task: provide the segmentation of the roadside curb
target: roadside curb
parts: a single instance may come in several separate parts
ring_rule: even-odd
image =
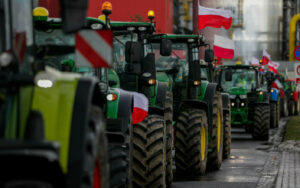
[[[259,180],[257,186],[257,188],[271,188],[275,187],[277,180],[278,175],[280,166],[281,166],[282,156],[282,152],[278,150],[278,146],[282,143],[287,124],[290,118],[283,118],[279,121],[281,121],[280,125],[274,134],[269,140],[269,143],[273,145],[272,146],[269,150],[269,154],[266,161]]]

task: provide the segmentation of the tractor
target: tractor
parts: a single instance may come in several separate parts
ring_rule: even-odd
[[[232,127],[244,127],[246,131],[252,133],[253,139],[258,139],[267,140],[269,136],[270,120],[270,95],[267,89],[267,85],[263,83],[262,78],[259,74],[258,67],[238,64],[234,65],[220,66],[218,73],[218,82],[220,86],[222,91],[230,94],[231,114],[231,123]]]
[[[50,55],[54,51],[59,51],[55,45],[49,46],[37,45],[34,41],[33,2],[29,0],[0,0],[1,24],[0,29],[1,33],[0,40],[0,131],[0,187],[108,187],[107,159],[107,149],[105,133],[105,122],[102,114],[103,100],[98,97],[100,90],[97,79],[93,77],[85,78],[77,74],[58,71],[44,64],[40,57]],[[83,26],[82,17],[85,13],[86,1],[76,1],[77,18],[72,17],[74,9],[73,2],[62,0],[62,9],[64,32],[75,32]],[[36,19],[43,19],[48,16],[45,10],[34,11]]]
[[[128,182],[129,150],[129,141],[132,119],[131,119],[133,103],[133,97],[131,93],[112,88],[117,83],[108,80],[108,72],[113,71],[108,68],[94,68],[87,65],[82,65],[82,62],[76,62],[77,59],[79,61],[77,49],[75,54],[75,46],[77,46],[80,41],[77,37],[86,37],[87,34],[93,36],[92,40],[100,40],[96,37],[110,33],[109,28],[103,21],[93,18],[86,18],[86,23],[83,29],[84,33],[79,32],[76,37],[74,34],[64,34],[62,30],[62,20],[55,18],[47,18],[49,19],[35,21],[35,36],[37,45],[49,47],[54,44],[59,51],[54,51],[49,55],[41,59],[45,64],[59,70],[67,72],[76,72],[85,75],[84,78],[88,76],[96,76],[99,80],[98,84],[101,89],[97,97],[103,101],[103,111],[106,121],[106,136],[108,140],[108,154],[110,187],[116,187],[125,186]],[[62,54],[63,49],[66,51],[71,48],[67,53]]]
[[[175,123],[174,128],[175,156],[176,173],[181,174],[204,174],[207,168],[211,170],[215,170],[220,168],[222,162],[223,148],[223,113],[221,93],[218,91],[216,83],[211,83],[201,79],[201,70],[199,56],[199,47],[205,46],[204,37],[200,35],[184,35],[162,34],[156,34],[149,39],[156,52],[156,68],[159,81],[166,82],[173,93],[173,107],[174,111],[173,115]],[[159,45],[161,41],[167,41],[172,48],[172,53],[168,56],[163,56],[159,55],[165,50]],[[211,50],[206,51],[205,59],[210,63],[213,59],[213,54]]]
[[[155,31],[155,27],[153,23],[141,22],[124,22],[110,21],[110,28],[113,32],[113,46],[114,46],[112,71],[109,72],[109,80],[116,82],[115,87],[119,87],[126,90],[140,93],[145,95],[149,101],[148,115],[143,121],[132,126],[132,136],[130,140],[132,148],[130,155],[131,162],[129,175],[131,176],[129,183],[135,187],[161,187],[170,186],[172,182],[171,174],[172,168],[172,164],[166,162],[166,153],[172,150],[167,151],[167,146],[168,136],[167,131],[172,124],[172,93],[168,91],[167,84],[158,82],[156,78],[155,61],[155,56],[151,44],[149,44],[148,39]],[[161,55],[169,55],[171,50],[167,43],[162,42],[161,46],[166,50]],[[148,17],[154,18],[154,14],[151,10]],[[106,16],[106,21],[109,20]]]
[[[297,87],[294,80],[289,78],[284,80],[284,85],[285,95],[287,96],[288,112],[289,116],[298,115],[300,111],[299,90],[298,92]]]

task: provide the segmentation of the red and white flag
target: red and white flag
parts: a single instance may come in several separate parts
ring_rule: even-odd
[[[254,66],[260,66],[259,61],[257,58],[253,57],[252,57],[251,61],[251,65]]]
[[[129,92],[133,94],[134,98],[134,106],[132,116],[132,124],[136,124],[144,120],[148,115],[148,108],[149,102],[146,96],[143,94],[135,92]]]
[[[272,83],[272,87],[273,87],[277,89],[283,89],[283,87],[279,80],[277,79]]]
[[[232,59],[234,56],[234,41],[227,38],[222,37],[217,35],[215,35],[214,40],[214,52],[216,57],[228,59]]]
[[[76,66],[81,67],[94,67],[98,68],[103,67],[110,67],[110,66],[112,62],[112,51],[113,53],[112,44],[112,32],[110,31],[85,30],[82,30],[76,34],[76,38],[75,53],[76,54],[75,59]]]
[[[266,65],[270,62],[268,61],[271,61],[271,57],[269,53],[268,55],[268,53],[264,48],[263,51],[263,56],[262,61],[262,65]]]
[[[199,5],[198,6],[198,28],[199,30],[209,26],[211,27],[220,28],[223,26],[225,29],[229,29],[231,25],[232,21],[232,12],[229,10],[219,9],[215,9],[203,7]]]
[[[280,65],[280,63],[272,61],[269,61],[268,67],[270,71],[274,72],[276,75],[278,73],[278,69]]]

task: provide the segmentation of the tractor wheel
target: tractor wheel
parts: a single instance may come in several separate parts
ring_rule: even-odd
[[[135,187],[165,187],[165,147],[164,143],[166,142],[165,127],[165,123],[163,117],[156,115],[149,115],[145,120],[133,126],[133,131],[131,141],[132,148],[131,157],[132,160],[130,165],[132,186]]]
[[[277,109],[276,104],[275,102],[271,102],[270,105],[270,128],[276,128],[277,123],[278,125],[277,119],[278,121],[277,116]]]
[[[84,182],[82,187],[96,187],[109,188],[109,176],[108,155],[107,148],[108,148],[106,135],[105,132],[105,126],[104,117],[101,109],[93,105],[90,112],[86,143],[85,142],[86,151],[85,149],[86,154],[84,156],[84,168],[85,175],[82,177],[84,178],[82,182]]]
[[[299,99],[296,103],[295,101],[295,111],[294,115],[299,115],[300,109],[300,103]]]
[[[288,112],[289,116],[293,116],[295,113],[295,104],[293,103],[296,103],[292,100],[291,99],[288,103]]]
[[[114,188],[125,187],[126,183],[127,185],[128,168],[128,164],[129,160],[128,159],[128,150],[125,144],[121,145],[122,144],[110,144],[109,149],[109,153],[110,181],[110,188]]]
[[[223,116],[222,109],[222,103],[221,96],[219,93],[215,93],[213,100],[212,119],[212,133],[211,137],[212,139],[209,144],[209,149],[211,149],[211,150],[208,154],[208,163],[207,165],[209,170],[217,170],[221,167],[223,156],[223,130],[224,130],[222,121]]]
[[[254,122],[252,135],[254,139],[263,140],[268,140],[269,136],[270,120],[270,106],[264,105],[257,105],[259,106],[255,107],[254,114]]]
[[[201,175],[205,174],[207,161],[208,141],[208,129],[206,112],[199,109],[189,108],[182,111],[179,115],[176,122],[175,127],[175,158],[176,172],[180,174]]]
[[[287,117],[289,112],[288,111],[288,100],[286,96],[284,96],[283,103],[283,107],[282,111],[283,109],[282,113],[283,117]]]
[[[166,186],[169,187],[171,186],[173,179],[172,161],[173,136],[173,128],[172,124],[173,120],[173,96],[172,92],[168,91],[167,90],[166,97],[165,108],[165,112],[164,117],[166,121]]]
[[[281,99],[279,97],[278,100],[276,104],[276,121],[275,128],[278,128],[279,127],[280,113],[280,103]]]
[[[230,112],[223,112],[224,129],[224,133],[223,148],[223,159],[225,159],[229,158],[231,151],[231,117]]]

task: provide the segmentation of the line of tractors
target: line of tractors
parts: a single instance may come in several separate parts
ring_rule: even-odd
[[[293,82],[286,80],[286,89],[273,86],[275,80],[284,81],[273,74],[260,74],[257,67],[240,65],[213,67],[214,50],[206,49],[204,60],[200,60],[199,51],[206,48],[205,38],[201,35],[173,34],[155,34],[154,11],[148,11],[149,22],[120,22],[110,21],[109,16],[112,12],[112,5],[106,1],[102,7],[103,14],[97,18],[86,18],[83,13],[87,6],[79,0],[77,6],[67,0],[62,0],[62,19],[49,17],[47,9],[40,7],[33,9],[33,2],[29,0],[0,0],[1,27],[0,40],[0,187],[70,187],[170,187],[173,180],[173,163],[177,174],[192,175],[202,175],[209,170],[217,170],[221,167],[222,161],[230,156],[231,142],[231,125],[243,126],[257,139],[268,139],[270,126],[277,127],[280,115],[291,115],[299,113],[299,97]],[[76,32],[95,31],[109,31],[113,38],[113,49],[111,53],[104,51],[113,59],[110,67],[77,66],[76,57]],[[148,116],[133,124],[135,93],[142,94],[148,99]],[[171,153],[175,150],[175,156]]]

